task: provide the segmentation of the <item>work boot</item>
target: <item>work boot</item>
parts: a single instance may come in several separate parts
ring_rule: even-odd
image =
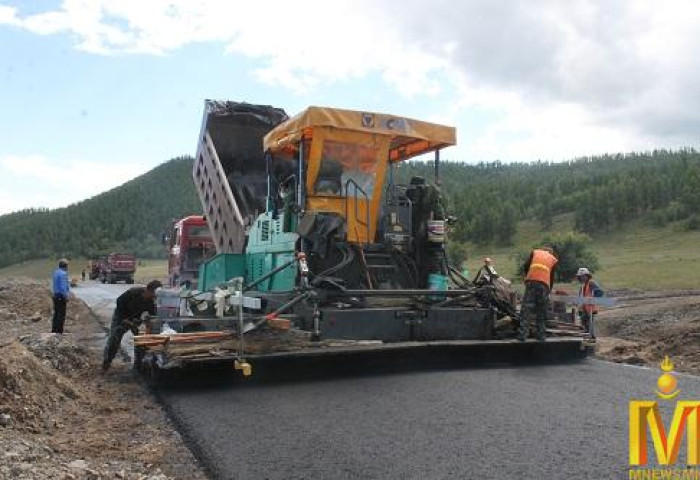
[[[528,327],[526,322],[522,319],[521,319],[519,324],[517,338],[519,341],[523,342],[526,340],[528,332]]]
[[[542,342],[546,341],[546,326],[544,325],[540,322],[538,322],[536,337],[538,341]]]
[[[110,369],[111,363],[111,362],[106,360],[102,362],[102,371],[105,372]]]

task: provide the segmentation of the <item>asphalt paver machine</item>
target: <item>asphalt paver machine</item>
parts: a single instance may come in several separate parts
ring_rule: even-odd
[[[440,179],[440,151],[456,144],[455,128],[394,115],[311,106],[291,119],[279,108],[235,102],[207,101],[192,174],[218,254],[200,267],[198,291],[179,292],[177,315],[154,320],[150,335],[138,336],[135,343],[149,363],[162,368],[206,361],[233,361],[247,375],[254,360],[266,356],[290,357],[427,350],[458,355],[469,350],[489,359],[498,351],[528,355],[544,352],[580,356],[586,352],[582,336],[572,328],[542,344],[532,341],[519,343],[497,329],[498,318],[516,315],[512,298],[490,285],[474,285],[449,264],[445,250],[452,218],[446,212],[437,182],[417,176],[399,184],[397,170],[405,160],[432,155],[436,179]]]

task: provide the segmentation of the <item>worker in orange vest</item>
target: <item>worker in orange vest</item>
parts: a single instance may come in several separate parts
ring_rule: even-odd
[[[527,338],[531,316],[535,315],[537,319],[537,340],[545,341],[546,333],[547,306],[550,292],[554,282],[554,273],[558,260],[550,246],[543,246],[532,251],[525,264],[524,268],[527,273],[525,279],[525,291],[520,314],[518,336],[518,340],[523,341]]]
[[[604,293],[597,283],[593,280],[592,275],[588,268],[582,267],[577,270],[576,276],[581,286],[579,292],[579,297],[602,297]],[[595,340],[595,319],[598,312],[598,307],[594,304],[582,304],[579,310],[579,315],[581,322],[586,332],[590,334],[591,339]]]

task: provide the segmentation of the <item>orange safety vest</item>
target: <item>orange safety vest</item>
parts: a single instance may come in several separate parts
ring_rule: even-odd
[[[527,281],[537,281],[545,284],[549,288],[551,288],[551,274],[552,270],[558,262],[555,256],[544,250],[534,249],[531,263],[526,278]]]
[[[591,279],[590,277],[580,288],[579,296],[584,297],[593,297],[593,293],[590,285]],[[598,310],[597,305],[591,304],[586,304],[582,305],[582,312],[597,314]]]

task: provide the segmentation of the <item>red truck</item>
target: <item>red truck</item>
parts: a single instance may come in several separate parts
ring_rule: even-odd
[[[206,220],[203,216],[192,215],[176,221],[173,225],[171,234],[166,237],[168,246],[169,259],[168,264],[168,270],[170,286],[178,286],[186,283],[191,287],[196,287],[199,265],[216,254],[215,246]]]
[[[136,258],[133,254],[113,253],[101,258],[98,264],[98,273],[97,278],[103,283],[109,283],[113,284],[119,281],[124,281],[128,284],[134,284],[134,276],[136,269]]]

